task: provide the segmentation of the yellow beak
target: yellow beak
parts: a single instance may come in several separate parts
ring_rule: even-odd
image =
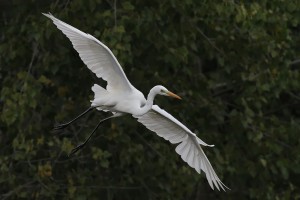
[[[166,94],[171,97],[176,98],[181,100],[182,98],[179,96],[169,91],[166,93]]]

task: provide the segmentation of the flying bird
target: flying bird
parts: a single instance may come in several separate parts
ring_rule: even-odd
[[[199,173],[204,171],[209,184],[213,190],[215,186],[218,190],[227,188],[221,181],[215,172],[204,152],[201,146],[214,146],[206,144],[184,125],[167,112],[158,106],[153,104],[154,99],[156,95],[160,95],[172,97],[179,99],[181,98],[164,87],[160,85],[153,87],[150,91],[146,99],[143,94],[130,83],[118,61],[109,48],[90,34],[85,33],[62,21],[54,17],[51,13],[47,14],[43,13],[46,17],[50,18],[53,22],[70,40],[82,60],[91,71],[95,73],[97,77],[107,81],[107,86],[104,88],[96,84],[93,85],[92,90],[94,93],[94,98],[91,102],[91,107],[74,119],[67,123],[56,126],[55,130],[63,129],[90,111],[96,109],[100,111],[110,111],[113,115],[100,121],[96,127],[86,140],[71,151],[70,155],[73,154],[83,147],[90,139],[102,122],[109,119],[122,116],[126,114],[130,114],[146,127],[160,136],[174,144],[179,144],[175,150],[188,165],[193,168]]]

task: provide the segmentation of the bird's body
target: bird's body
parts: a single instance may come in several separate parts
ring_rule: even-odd
[[[106,90],[100,86],[95,84],[92,88],[95,94],[94,100],[91,101],[91,106],[95,107],[99,110],[115,112],[122,113],[126,113],[136,115],[141,115],[148,111],[150,108],[146,109],[146,103],[147,101],[144,96],[141,92],[134,88],[130,91],[113,91],[111,92]]]
[[[221,181],[216,174],[201,147],[201,146],[213,146],[205,143],[186,127],[171,115],[156,105],[153,105],[154,99],[156,95],[170,96],[176,98],[181,99],[179,96],[169,91],[164,87],[159,85],[152,88],[148,94],[147,98],[129,82],[121,66],[109,48],[92,36],[77,29],[56,18],[50,14],[43,14],[50,18],[57,27],[69,38],[82,60],[92,72],[93,72],[100,78],[107,81],[107,86],[104,88],[96,84],[92,88],[95,95],[91,103],[91,107],[86,111],[76,118],[68,123],[58,126],[58,128],[64,128],[94,108],[101,111],[108,111],[113,113],[114,115],[105,119],[100,122],[89,137],[84,144],[78,146],[73,153],[84,146],[101,123],[107,119],[121,116],[125,114],[130,114],[149,129],[155,132],[160,136],[174,144],[180,143],[176,148],[176,152],[180,155],[182,159],[198,172],[204,171],[208,181],[212,189],[216,188],[225,190],[226,186]]]

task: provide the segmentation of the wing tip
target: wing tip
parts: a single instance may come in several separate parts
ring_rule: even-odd
[[[42,12],[43,15],[49,18],[52,18],[53,16],[50,12],[46,13],[44,13]]]
[[[212,190],[214,190],[216,186],[217,190],[221,192],[222,191],[226,192],[227,190],[231,190],[230,188],[225,185],[222,181],[218,179],[210,180],[210,181],[207,179],[210,186]]]
[[[227,190],[232,190],[224,184],[218,177],[215,178],[209,181],[208,179],[207,179],[211,188],[214,190],[214,186],[216,187],[218,191],[222,191],[222,189],[225,193]],[[211,181],[211,185],[210,183]]]

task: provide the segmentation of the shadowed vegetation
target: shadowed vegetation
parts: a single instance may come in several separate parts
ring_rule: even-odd
[[[122,1],[102,0],[44,1],[40,0],[22,1],[0,1],[0,187],[0,199],[129,199],[300,199],[300,141],[299,137],[300,123],[300,61],[300,1],[271,1],[185,0],[153,0],[149,1],[127,0]],[[94,36],[111,48],[132,84],[146,95],[152,86],[161,84],[183,97],[182,101],[157,97],[156,102],[186,125],[208,144],[215,144],[214,148],[203,148],[206,154],[223,183],[232,189],[225,193],[211,190],[203,174],[199,175],[179,158],[173,146],[128,116],[103,123],[88,145],[72,157],[68,157],[69,152],[85,139],[101,119],[108,117],[107,113],[91,112],[56,136],[51,130],[55,124],[66,122],[88,108],[93,95],[90,88],[94,83],[105,84],[86,68],[69,41],[41,12],[50,12],[60,19]]]

